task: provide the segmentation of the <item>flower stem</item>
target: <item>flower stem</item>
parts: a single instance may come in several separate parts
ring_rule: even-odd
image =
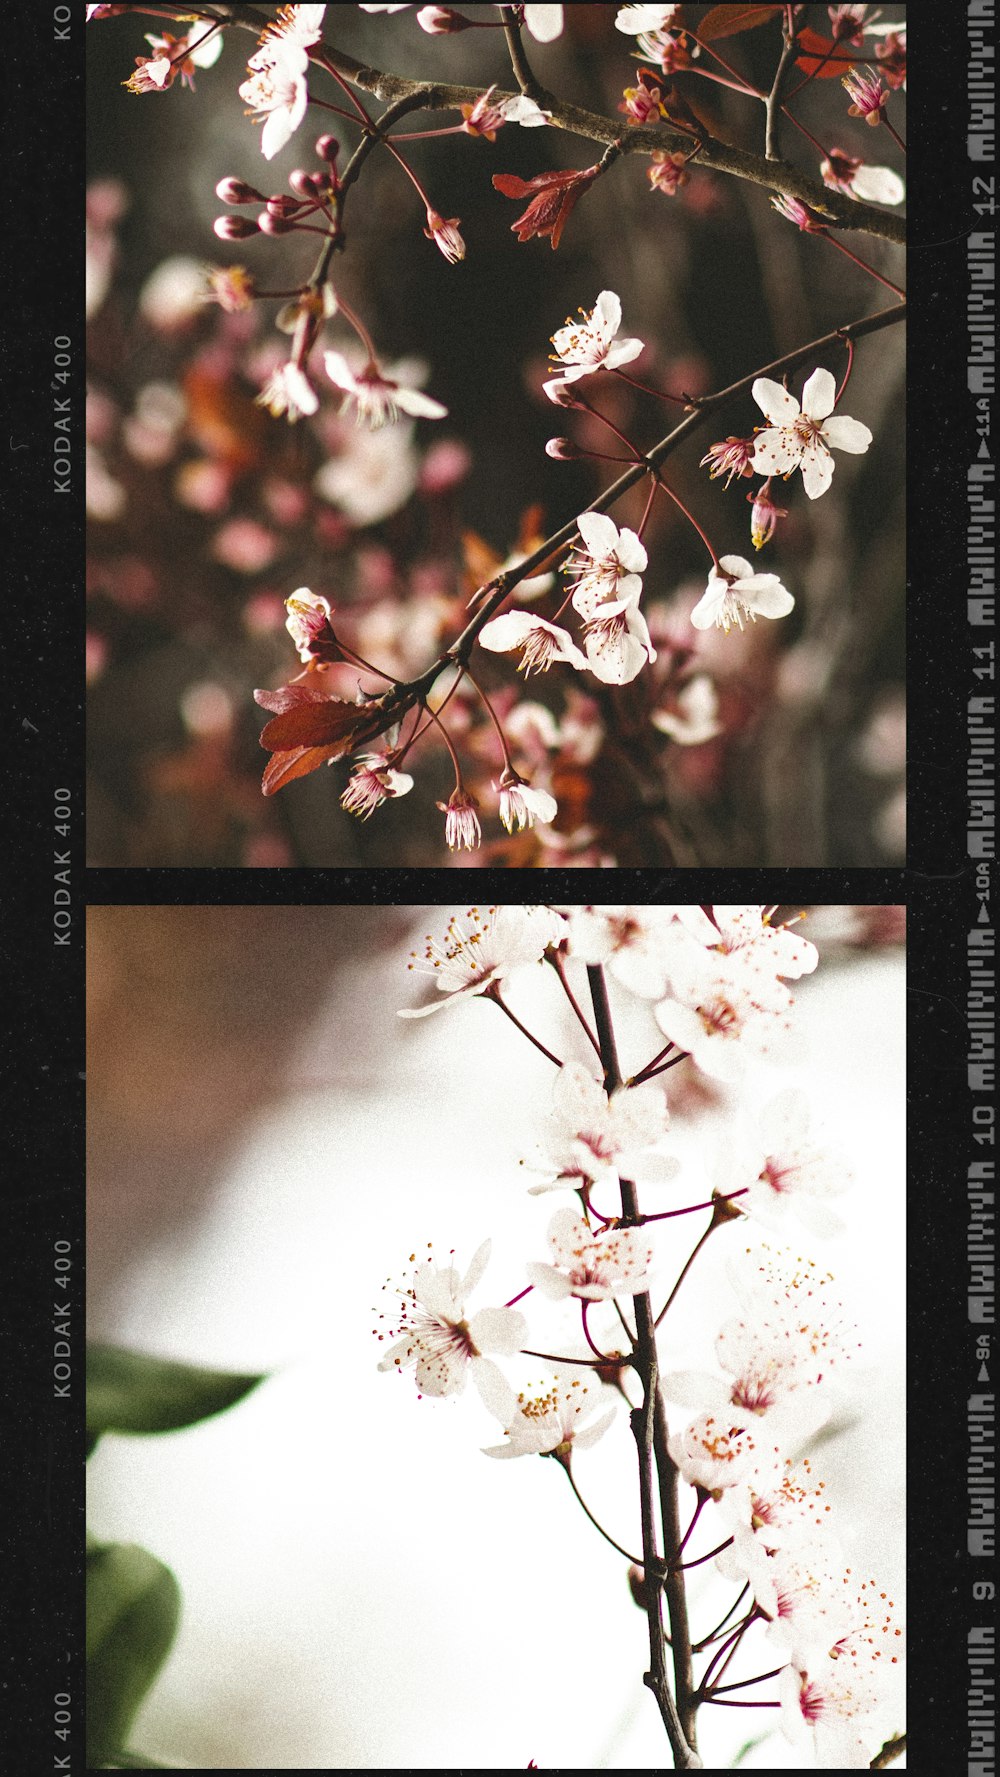
[[[566,1474],[573,1492],[585,1515],[606,1541],[620,1554],[632,1564],[638,1566],[642,1565],[638,1558],[630,1554],[612,1537],[603,1528],[584,1501],[575,1482],[571,1469],[568,1462],[560,1463]]]
[[[533,1035],[502,999],[498,982],[493,982],[485,991],[482,997],[490,1000],[497,1004],[507,1017],[536,1048],[551,1062],[558,1068],[562,1069],[563,1063],[540,1040]]]
[[[865,271],[894,294],[902,301],[906,301],[906,293],[883,276],[848,248],[831,234],[824,230],[825,238],[860,268]]]
[[[566,997],[576,1017],[599,1058],[601,1053],[598,1041],[575,996],[567,978],[564,961],[559,954],[547,951],[544,959],[555,969]]]

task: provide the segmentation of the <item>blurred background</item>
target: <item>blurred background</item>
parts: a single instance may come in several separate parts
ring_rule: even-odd
[[[610,433],[552,407],[541,394],[551,333],[607,287],[621,295],[624,333],[648,342],[632,371],[671,392],[706,393],[893,298],[833,248],[775,215],[764,190],[696,168],[674,196],[650,188],[645,156],[623,158],[583,196],[554,255],[545,240],[519,244],[509,225],[522,210],[491,187],[491,174],[588,166],[595,147],[556,130],[503,128],[494,144],[462,135],[411,143],[406,151],[443,217],[460,216],[468,257],[451,266],[423,235],[424,216],[414,189],[388,154],[373,153],[347,207],[348,248],[335,265],[336,286],[364,319],[388,368],[401,361],[450,414],[371,433],[338,416],[332,384],[316,417],[290,427],[253,398],[289,350],[270,301],[235,314],[203,301],[208,266],[245,265],[262,289],[292,289],[313,268],[314,236],[221,243],[211,231],[224,174],[281,192],[293,167],[315,168],[314,139],[342,121],[315,106],[288,148],[268,164],[238,92],[254,38],[236,29],[195,87],[136,97],[121,86],[164,23],[137,10],[89,25],[89,503],[90,861],[98,865],[421,865],[448,862],[438,810],[452,783],[444,749],[422,742],[413,793],[362,824],[339,810],[345,767],[319,772],[264,801],[254,688],[284,684],[300,665],[284,628],[284,599],[303,584],[331,599],[355,648],[390,673],[414,677],[463,624],[467,596],[512,551],[541,539],[597,495],[613,466],[550,460],[543,445],[556,432],[603,450]],[[875,865],[903,859],[903,328],[860,341],[845,408],[876,435],[867,456],[840,456],[830,492],[809,502],[798,477],[786,487],[788,513],[758,565],[781,576],[798,601],[791,618],[727,635],[695,632],[687,619],[705,584],[704,547],[668,499],[655,503],[643,604],[660,660],[621,689],[557,669],[515,687],[514,657],[475,655],[526,773],[560,802],[556,825],[507,840],[495,819],[496,742],[469,692],[449,704],[456,741],[488,816],[485,846],[462,863]],[[501,32],[428,37],[409,12],[373,15],[340,5],[327,11],[329,40],[361,60],[408,75],[510,85]],[[557,42],[528,45],[540,78],[567,99],[612,114],[636,77],[635,40],[615,30],[613,5],[573,5]],[[749,397],[718,414],[670,462],[670,481],[723,552],[752,556],[745,482],[712,482],[698,461],[715,438],[749,433],[762,416]],[[813,81],[793,106],[824,147],[895,165],[894,144],[847,114],[848,97],[835,79]],[[761,149],[762,107],[683,71],[677,84],[719,137]],[[605,412],[645,447],[669,431],[677,412],[605,376],[589,386]],[[769,85],[780,43],[775,23],[722,41],[718,51],[756,83]],[[902,251],[854,233],[850,247],[898,283]],[[786,123],[782,150],[815,175],[819,154]],[[693,720],[687,687],[708,680],[709,719]],[[618,524],[638,524],[643,496],[635,489],[614,511]],[[358,673],[335,667],[331,682],[353,698]],[[334,319],[325,343],[349,350],[350,332]],[[435,112],[400,127],[444,127],[452,116]],[[313,96],[340,100],[333,83],[313,74]],[[828,31],[827,8],[808,6],[810,25]],[[891,114],[902,129],[905,92],[893,92]],[[684,7],[695,29],[708,8]],[[825,360],[840,378],[843,352]]]
[[[173,1567],[184,1595],[180,1635],[131,1735],[132,1746],[172,1768],[583,1768],[662,1768],[665,1750],[656,1709],[643,1687],[646,1623],[628,1595],[623,1562],[582,1518],[556,1464],[484,1460],[499,1431],[472,1389],[456,1400],[418,1400],[411,1373],[380,1375],[375,1328],[428,1241],[464,1268],[488,1235],[493,1255],[475,1305],[505,1302],[522,1287],[524,1259],[545,1257],[545,1226],[564,1197],[530,1198],[519,1162],[542,1136],[553,1070],[492,1007],[477,999],[411,1024],[395,1014],[426,999],[429,983],[405,967],[428,933],[442,936],[451,908],[93,908],[89,910],[89,1336],[190,1363],[269,1373],[269,1380],[231,1412],[181,1432],[151,1437],[105,1436],[89,1466],[89,1525],[98,1539],[136,1541]],[[733,1109],[801,1083],[830,1138],[849,1155],[856,1183],[837,1203],[846,1232],[820,1241],[797,1223],[764,1237],[821,1260],[858,1327],[862,1353],[832,1384],[834,1412],[813,1457],[856,1572],[877,1576],[901,1606],[904,1571],[904,985],[902,908],[809,908],[805,928],[821,950],[819,971],[795,985],[795,1044],[785,1064],[751,1071],[744,1093],[716,1088],[685,1066],[670,1073],[671,1148],[683,1162],[680,1181],[643,1192],[647,1209],[709,1195],[713,1160]],[[711,1340],[732,1300],[725,1265],[749,1231],[743,1221],[713,1235],[679,1303],[667,1367],[712,1367]],[[638,1534],[631,1435],[622,1415],[603,1441],[578,1459],[576,1477],[591,1507],[626,1548]],[[810,1756],[786,1743],[769,1711],[702,1710],[705,1766],[728,1767],[748,1739],[745,1769],[811,1769]],[[528,969],[508,987],[511,1006],[558,1054],[582,1055],[551,972]],[[624,1066],[634,1069],[661,1045],[648,1011],[611,986]],[[693,1618],[706,1633],[733,1598],[708,1565],[692,1585]],[[657,1263],[674,1276],[695,1238],[683,1219],[659,1225]],[[884,1738],[904,1727],[902,1697],[890,1697],[878,1726]]]

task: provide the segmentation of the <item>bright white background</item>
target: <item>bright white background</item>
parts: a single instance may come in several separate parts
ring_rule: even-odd
[[[411,1376],[379,1375],[373,1333],[386,1279],[402,1282],[409,1253],[454,1248],[463,1267],[486,1234],[495,1247],[475,1306],[504,1301],[523,1286],[523,1260],[544,1257],[547,1218],[569,1197],[528,1198],[518,1160],[541,1134],[553,1070],[492,1007],[474,1000],[419,1024],[398,1020],[395,1009],[427,996],[395,944],[352,956],[286,1062],[275,1102],[243,1124],[186,1223],[128,1248],[100,1301],[100,1336],[185,1361],[273,1373],[237,1410],[188,1431],[154,1439],[106,1438],[91,1463],[90,1522],[101,1539],[140,1541],[175,1568],[185,1597],[182,1629],[169,1661],[131,1736],[135,1749],[194,1768],[525,1768],[664,1768],[669,1757],[654,1702],[642,1686],[647,1626],[625,1589],[624,1564],[582,1518],[554,1462],[493,1463],[479,1452],[500,1433],[472,1391],[456,1402],[418,1401]],[[795,1222],[767,1238],[823,1260],[859,1325],[864,1354],[837,1382],[835,1427],[815,1456],[857,1571],[903,1586],[904,1330],[904,975],[899,951],[840,953],[797,987],[795,1064],[751,1074],[743,1094],[758,1101],[800,1082],[855,1167],[857,1184],[838,1204],[848,1232],[822,1243]],[[664,1354],[665,1369],[710,1360],[710,1335],[732,1308],[723,1267],[746,1224],[715,1234],[670,1318],[691,1335]],[[625,1546],[639,1547],[632,1443],[624,1415],[599,1447],[579,1457],[575,1473],[589,1502]],[[685,1163],[679,1182],[643,1192],[643,1208],[668,1208],[709,1195],[707,1163],[725,1126],[713,1111],[690,1130],[679,1113],[672,1146]],[[552,1048],[582,1058],[549,970],[519,975],[509,999]],[[745,1739],[777,1728],[777,1711],[703,1709],[699,1723],[705,1765],[725,1768]],[[624,1067],[631,1072],[659,1046],[619,996]],[[810,1762],[773,1730],[744,1768],[806,1769]],[[668,1282],[708,1218],[681,1218],[659,1249]],[[695,1628],[706,1633],[734,1595],[703,1572],[705,1592],[693,1592]],[[413,936],[442,931],[449,910],[420,909]],[[888,1709],[885,1735],[903,1728],[901,1707]],[[760,1661],[739,1674],[779,1664],[759,1643]]]

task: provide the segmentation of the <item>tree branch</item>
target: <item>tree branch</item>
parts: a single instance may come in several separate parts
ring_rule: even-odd
[[[789,16],[792,8],[786,7],[785,12],[784,39],[783,47],[766,104],[765,154],[768,161],[780,160],[779,130],[783,88],[788,67],[795,53],[796,43],[796,31],[794,23]]]
[[[657,1701],[677,1769],[699,1769],[704,1767],[694,1745],[693,1712],[686,1728],[682,1724],[667,1675],[661,1607],[662,1589],[658,1581],[664,1572],[664,1561],[657,1547],[652,1470],[656,1408],[659,1397],[657,1352],[651,1302],[648,1293],[635,1296],[636,1342],[632,1362],[643,1386],[643,1406],[632,1410],[631,1421],[638,1453],[643,1556],[651,1667],[643,1679]],[[608,1094],[623,1085],[603,968],[597,965],[586,968]],[[623,1216],[633,1221],[640,1214],[636,1188],[632,1180],[620,1179]],[[683,1588],[683,1574],[674,1575]]]
[[[884,1769],[906,1750],[907,1736],[903,1734],[886,1741],[880,1751],[871,1762],[870,1769]]]
[[[802,201],[820,213],[831,226],[863,232],[898,244],[906,242],[905,219],[829,189],[821,181],[784,162],[760,157],[707,136],[698,154],[698,164]],[[538,85],[528,69],[531,96],[544,103],[554,128],[608,145],[621,140],[623,153],[690,151],[691,135],[664,125],[623,125],[620,118],[608,117],[562,101]],[[427,110],[455,110],[482,97],[482,87],[410,80],[361,63],[322,41],[312,53],[321,52],[344,78],[388,104],[405,97],[420,101]],[[254,6],[219,2],[214,4],[177,5],[178,16],[199,16],[259,33],[270,20]],[[497,89],[496,103],[517,95]]]

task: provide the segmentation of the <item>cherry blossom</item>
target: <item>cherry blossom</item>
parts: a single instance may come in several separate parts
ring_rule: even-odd
[[[281,365],[274,371],[257,399],[258,404],[265,406],[275,418],[285,413],[292,424],[303,416],[310,416],[318,410],[318,398],[308,379],[300,367],[293,360]]]
[[[547,948],[561,941],[563,922],[552,910],[539,906],[508,905],[470,909],[463,920],[453,915],[441,943],[428,936],[422,960],[414,952],[409,967],[434,974],[438,992],[445,997],[419,1008],[400,1010],[399,1017],[423,1017],[463,998],[482,994],[523,964],[540,962]]]
[[[567,909],[567,947],[569,954],[589,965],[602,964],[629,991],[645,998],[656,998],[666,992],[675,925],[673,907],[646,905],[587,905]]]
[[[314,479],[315,492],[342,510],[353,524],[363,526],[374,524],[396,512],[409,499],[417,485],[419,466],[413,446],[413,423],[401,423],[372,431],[365,427],[351,428],[338,454],[321,466]]]
[[[308,57],[305,49],[293,38],[267,37],[265,46],[251,57],[249,63],[250,77],[240,85],[239,92],[258,122],[263,122],[261,149],[266,159],[272,159],[285,147],[304,119],[308,102],[306,75]],[[313,9],[291,8],[292,12]]]
[[[677,191],[689,182],[690,175],[687,170],[688,156],[679,150],[669,151],[654,150],[650,157],[651,164],[647,169],[647,177],[652,188],[670,196],[676,195]]]
[[[849,114],[863,119],[868,126],[876,127],[881,123],[883,111],[888,101],[889,94],[882,84],[881,76],[869,68],[862,71],[853,69],[842,78],[842,84],[853,102],[849,108]]]
[[[341,804],[345,810],[366,819],[387,800],[397,798],[412,789],[414,780],[410,775],[394,769],[391,762],[394,755],[379,752],[360,755],[356,763],[351,777],[341,796]]]
[[[674,709],[654,710],[650,719],[655,727],[682,746],[694,746],[704,744],[722,732],[722,725],[718,719],[719,705],[717,692],[711,678],[705,674],[697,674],[683,686],[677,695]]]
[[[509,833],[533,827],[536,821],[544,825],[552,821],[558,811],[556,799],[544,790],[534,788],[518,776],[510,767],[502,774],[499,785],[499,814],[501,822]]]
[[[716,1498],[738,1483],[754,1459],[756,1450],[755,1436],[738,1417],[706,1411],[690,1422],[681,1433],[670,1433],[668,1444],[670,1457],[682,1478],[690,1485],[702,1488]]]
[[[709,466],[710,478],[715,479],[725,473],[727,489],[734,477],[751,477],[753,472],[752,461],[754,438],[742,438],[730,435],[725,440],[712,444],[706,454],[700,461],[700,466]]]
[[[402,1295],[399,1335],[377,1367],[382,1371],[414,1366],[417,1387],[424,1395],[443,1396],[463,1392],[469,1371],[481,1391],[489,1389],[491,1401],[501,1397],[507,1386],[501,1374],[483,1353],[512,1354],[520,1348],[527,1330],[523,1314],[506,1307],[480,1309],[469,1318],[466,1301],[484,1275],[492,1243],[487,1239],[477,1250],[464,1278],[451,1266],[441,1267],[429,1259],[415,1271],[413,1283]]]
[[[602,1182],[615,1183],[621,1175],[650,1177],[662,1181],[675,1175],[679,1164],[661,1151],[670,1116],[663,1094],[656,1086],[619,1087],[610,1097],[581,1063],[565,1062],[553,1086],[553,1105],[547,1138],[529,1169],[542,1175],[541,1181],[528,1188],[531,1195],[564,1188],[583,1190]]]
[[[853,1612],[848,1590],[844,1584],[843,1558],[836,1543],[829,1536],[768,1551],[758,1539],[744,1533],[719,1557],[718,1568],[727,1578],[749,1581],[758,1608],[769,1619],[768,1640],[795,1658],[803,1658],[812,1649],[828,1649],[852,1626]]]
[[[550,1264],[528,1263],[526,1270],[531,1283],[549,1297],[557,1299],[572,1295],[583,1300],[604,1300],[620,1295],[634,1295],[645,1292],[649,1286],[648,1270],[654,1251],[640,1228],[614,1228],[594,1234],[582,1216],[570,1208],[557,1211],[550,1221],[547,1236],[554,1262]]]
[[[832,1509],[825,1496],[825,1483],[814,1481],[808,1457],[796,1464],[786,1457],[773,1455],[770,1461],[756,1464],[727,1492],[723,1515],[736,1526],[738,1543],[743,1535],[751,1535],[765,1549],[772,1550],[804,1543],[815,1546],[820,1539],[829,1540]]]
[[[880,65],[880,71],[890,89],[895,90],[906,88],[906,68],[907,52],[905,27],[886,29],[883,44],[876,44],[875,53]]]
[[[578,323],[568,318],[566,324],[555,332],[551,341],[556,351],[551,361],[563,366],[558,382],[564,385],[603,369],[611,370],[632,361],[645,349],[643,341],[633,338],[616,339],[622,319],[621,300],[615,292],[606,290],[600,293],[592,311],[578,310],[582,318]],[[547,394],[554,384],[545,384]]]
[[[427,211],[427,226],[424,231],[426,238],[433,240],[445,258],[451,263],[457,263],[465,259],[466,247],[459,228],[459,218],[444,219],[430,207]]]
[[[611,1425],[616,1413],[617,1398],[611,1390],[576,1375],[568,1376],[556,1371],[546,1391],[532,1398],[522,1391],[517,1398],[516,1412],[505,1424],[508,1443],[486,1448],[483,1453],[496,1458],[507,1459],[531,1454],[555,1456],[568,1467],[574,1450],[590,1448]],[[607,1408],[596,1421],[591,1415]]]
[[[833,415],[836,399],[836,382],[827,369],[816,369],[806,381],[801,406],[785,387],[768,378],[755,379],[751,393],[771,424],[757,433],[752,465],[759,473],[788,475],[801,466],[806,495],[813,500],[829,488],[834,469],[830,446],[858,455],[868,451],[873,435],[865,425],[848,417]]]
[[[656,1007],[655,1016],[662,1033],[681,1050],[689,1052],[698,1069],[716,1079],[731,1081],[740,1077],[748,1060],[765,1056],[779,1046],[790,1027],[788,1016],[792,1001],[789,993],[774,979],[769,988],[747,971],[728,967],[726,960],[691,946],[678,949],[671,966],[671,996]]]
[[[301,587],[285,601],[287,614],[285,626],[294,642],[301,661],[307,664],[317,656],[316,641],[330,626],[333,612],[327,598],[312,593],[308,587]]]
[[[795,602],[776,574],[758,574],[749,561],[736,555],[725,555],[711,571],[706,591],[690,615],[692,624],[697,629],[707,629],[715,625],[727,633],[735,625],[742,630],[745,620],[755,621],[756,617],[778,618],[790,614]]]
[[[831,1274],[821,1274],[814,1260],[794,1259],[787,1253],[774,1255],[765,1247],[758,1253],[755,1274],[748,1279],[743,1268],[733,1267],[730,1275],[741,1301],[741,1314],[726,1321],[716,1338],[716,1356],[729,1381],[701,1372],[673,1372],[662,1379],[666,1394],[681,1404],[753,1415],[784,1437],[802,1437],[815,1430],[828,1416],[826,1397],[817,1395],[832,1370],[850,1357],[857,1346],[856,1331],[844,1321],[841,1304],[830,1295]]]
[[[445,830],[446,843],[451,850],[474,850],[480,845],[482,836],[478,813],[478,802],[462,785],[457,785],[446,802],[438,801],[437,806],[446,815]]]
[[[553,41],[560,36],[563,26],[563,4],[536,4],[530,3],[523,6],[524,23],[530,34],[539,42],[548,42]]]
[[[611,518],[601,512],[585,511],[575,520],[583,545],[577,545],[566,565],[566,572],[574,577],[572,599],[574,607],[585,619],[610,616],[623,611],[640,597],[642,586],[641,575],[647,565],[647,553],[636,533],[627,528],[618,529]]]
[[[589,668],[603,683],[622,684],[631,682],[648,662],[657,659],[645,619],[634,602],[619,610],[612,605],[607,615],[602,608],[586,623],[584,642]]]
[[[146,40],[153,49],[152,57],[136,57],[136,71],[125,84],[128,90],[138,93],[167,90],[179,75],[183,83],[193,90],[195,69],[211,67],[217,60],[222,48],[222,31],[206,32],[202,27],[195,31],[193,35],[176,38],[167,33],[160,37],[147,34]]]
[[[358,424],[364,423],[374,429],[396,421],[400,410],[412,416],[438,419],[446,416],[447,410],[442,404],[416,389],[404,386],[383,374],[374,360],[369,360],[358,374],[353,373],[344,354],[334,351],[326,351],[323,358],[330,380],[356,404]]]
[[[816,947],[797,930],[797,922],[775,926],[772,922],[772,910],[763,904],[715,905],[712,910],[713,935],[710,940],[702,923],[698,927],[704,941],[710,941],[719,954],[736,959],[760,977],[771,975],[792,979],[814,972],[819,960]]]
[[[794,1743],[811,1738],[818,1767],[837,1770],[870,1768],[873,1754],[858,1731],[857,1721],[870,1715],[879,1698],[870,1675],[860,1675],[852,1668],[845,1669],[828,1656],[818,1655],[805,1664],[793,1661],[783,1669],[778,1682],[782,1732]]]
[[[892,205],[901,204],[906,194],[904,183],[897,173],[889,168],[869,165],[838,148],[833,148],[821,165],[820,172],[825,184],[859,200]]]
[[[851,1174],[843,1155],[816,1144],[811,1135],[809,1101],[803,1092],[789,1088],[768,1102],[742,1140],[728,1143],[715,1168],[717,1188],[726,1193],[747,1190],[739,1205],[764,1222],[778,1222],[794,1210],[811,1230],[824,1236],[837,1232],[843,1224],[826,1206],[825,1198],[843,1193],[851,1184]]]
[[[580,670],[586,670],[587,660],[573,642],[570,633],[532,613],[514,610],[503,614],[485,624],[478,638],[481,646],[495,652],[523,651],[520,666],[526,677],[533,671],[541,672],[560,660]]]

